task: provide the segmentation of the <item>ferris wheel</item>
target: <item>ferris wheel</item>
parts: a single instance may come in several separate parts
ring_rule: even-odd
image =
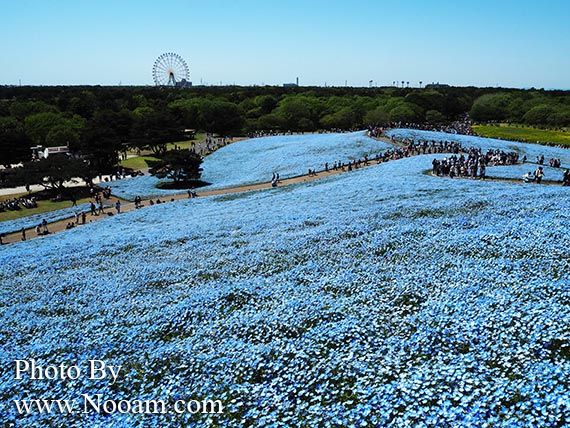
[[[189,78],[189,70],[187,64],[181,56],[175,53],[164,53],[157,58],[153,66],[153,77],[154,81],[157,86],[185,86]]]

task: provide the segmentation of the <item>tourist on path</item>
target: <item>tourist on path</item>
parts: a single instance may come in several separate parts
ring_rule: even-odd
[[[544,176],[543,168],[540,165],[535,172],[536,180],[537,184],[540,184]]]

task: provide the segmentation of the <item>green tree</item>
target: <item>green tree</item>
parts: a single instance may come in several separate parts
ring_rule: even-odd
[[[160,160],[156,161],[148,161],[150,168],[149,173],[160,178],[168,178],[173,180],[177,183],[186,183],[200,178],[202,169],[200,167],[202,161],[201,157],[187,150],[170,150],[163,154]]]
[[[118,160],[118,152],[126,148],[129,141],[131,131],[132,121],[131,112],[124,110],[119,111],[107,110],[103,110],[98,112],[87,123],[81,134],[81,139],[79,148],[82,155],[89,160],[90,164],[98,173],[113,173]]]
[[[69,103],[69,110],[73,113],[85,118],[89,119],[93,117],[98,108],[99,103],[95,94],[91,91],[83,90],[76,96],[72,97]]]
[[[24,131],[23,127],[16,119],[9,117],[0,117],[0,165],[3,165],[8,168],[12,164],[17,164],[21,162],[30,160],[32,154],[30,148],[30,141]]]
[[[475,101],[470,111],[470,115],[474,120],[479,122],[496,121],[503,121],[507,119],[509,112],[509,108],[511,101],[511,97],[509,94],[501,93],[495,94],[487,94],[480,97]]]
[[[239,131],[244,122],[241,112],[236,104],[230,102],[218,100],[210,101],[205,99],[200,107],[200,119],[201,128],[205,130],[223,135],[228,135],[228,133],[235,131]]]
[[[67,124],[63,124],[52,127],[46,137],[45,143],[47,147],[66,146],[73,147],[77,147],[79,143],[80,139],[80,132]]]
[[[276,108],[278,101],[274,96],[270,95],[261,95],[254,98],[254,102],[256,106],[258,106],[261,110],[261,114],[268,114],[272,112]]]
[[[372,110],[365,114],[364,119],[364,123],[368,125],[381,126],[385,125],[389,123],[389,116],[384,107],[377,107],[373,110]]]
[[[390,112],[389,116],[391,122],[395,122],[410,123],[418,122],[419,116],[417,112],[415,111],[414,106],[409,103],[404,102],[394,108]]]
[[[440,112],[436,110],[427,110],[425,119],[428,123],[433,124],[440,124],[445,122],[445,116]]]
[[[174,115],[184,128],[191,129],[200,129],[202,125],[200,113],[200,107],[202,100],[197,98],[193,99],[180,99],[173,102],[168,105],[168,108],[172,111]]]
[[[507,108],[508,114],[508,121],[515,123],[520,123],[523,117],[527,110],[524,101],[519,97],[513,97],[509,104]]]
[[[323,109],[322,105],[316,97],[307,95],[290,95],[281,100],[278,106],[274,111],[274,113],[281,117],[284,124],[287,130],[311,130],[309,129],[303,129],[308,125],[313,124],[318,123]]]
[[[152,115],[156,112],[155,111],[152,107],[148,106],[142,106],[134,109],[133,112],[134,119],[137,120],[143,119]]]
[[[18,121],[23,122],[25,118],[31,115],[39,113],[57,113],[56,107],[41,101],[18,100],[11,104],[9,109],[10,115],[18,120]]]
[[[79,116],[75,115],[69,118],[67,117],[60,120],[60,123],[51,128],[48,134],[47,134],[45,143],[47,147],[62,146],[67,146],[74,151],[78,149],[81,133],[85,127],[86,123],[85,119]]]
[[[523,121],[528,124],[533,125],[544,125],[548,123],[549,116],[556,112],[553,107],[549,105],[542,104],[534,107],[525,113],[523,117]]]
[[[268,114],[260,117],[256,122],[254,128],[258,130],[280,130],[285,129],[285,122],[281,116],[276,114]]]
[[[80,133],[85,126],[85,121],[82,117],[75,115],[68,118],[62,114],[48,112],[29,115],[24,121],[26,131],[35,144],[51,147],[56,146],[76,146],[79,140]]]
[[[161,154],[166,152],[167,144],[179,141],[183,138],[181,127],[176,122],[173,116],[167,111],[156,111],[149,107],[143,107],[135,110],[135,120],[130,135],[130,145],[143,149],[150,149],[156,154]]]
[[[68,182],[73,182],[80,178],[87,182],[91,181],[95,175],[95,173],[85,160],[72,158],[64,154],[57,154],[38,161],[25,162],[22,168],[17,168],[16,173],[16,180],[22,185],[41,185],[47,189],[53,189],[61,192],[65,192],[65,184]]]
[[[445,100],[445,96],[436,90],[432,89],[422,89],[418,90],[414,90],[405,96],[405,101],[416,105],[422,108],[423,111],[436,110],[441,112],[444,106]]]
[[[325,115],[320,121],[321,125],[325,128],[332,128],[349,129],[354,126],[357,122],[357,115],[352,107],[346,106],[332,114]]]
[[[45,145],[47,136],[53,127],[60,125],[62,121],[62,118],[60,114],[51,112],[44,112],[30,115],[25,118],[24,123],[26,132],[35,145]]]
[[[570,126],[570,108],[564,109],[562,108],[548,116],[548,124],[555,127],[565,127]]]
[[[239,132],[245,121],[243,112],[235,103],[219,99],[196,98],[191,100],[188,99],[178,100],[169,104],[170,108],[181,121],[184,128],[201,129],[211,132],[226,135],[231,132]]]

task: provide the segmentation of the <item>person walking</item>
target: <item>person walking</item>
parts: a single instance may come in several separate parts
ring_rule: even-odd
[[[535,175],[537,184],[540,184],[544,176],[544,174],[542,166],[539,166],[535,172]]]
[[[570,170],[568,169],[567,168],[563,174],[563,186],[570,186]]]
[[[120,200],[117,200],[115,204],[115,208],[117,212],[117,214],[120,214],[121,207],[121,203]]]

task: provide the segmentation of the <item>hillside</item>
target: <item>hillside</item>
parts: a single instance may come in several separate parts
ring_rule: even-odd
[[[568,287],[568,231],[570,225],[568,187],[440,178],[426,175],[434,155],[422,155],[381,164],[314,182],[237,195],[192,199],[148,207],[60,234],[0,248],[0,338],[1,367],[13,367],[15,358],[34,358],[38,364],[83,364],[94,357],[123,367],[116,384],[82,377],[75,381],[15,380],[13,371],[1,371],[0,395],[6,422],[22,426],[95,427],[210,426],[231,427],[254,426],[413,426],[422,422],[429,426],[560,426],[567,422],[570,362]],[[83,394],[101,394],[107,399],[220,399],[226,412],[218,415],[89,413],[16,415],[13,398],[75,398]],[[562,149],[403,130],[394,133],[411,138],[453,138],[484,147],[513,148],[531,159],[539,152],[569,164],[570,156]],[[302,156],[303,146],[299,144],[298,165],[303,171],[314,155]],[[232,151],[249,147],[237,142]]]

